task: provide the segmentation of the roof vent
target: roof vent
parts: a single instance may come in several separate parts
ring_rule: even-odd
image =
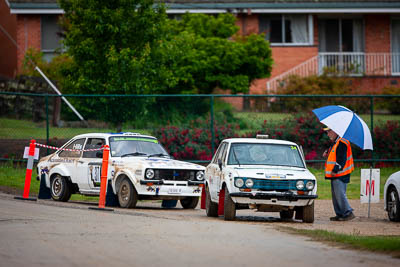
[[[269,137],[269,135],[265,135],[257,134],[256,137],[258,139],[268,139]]]

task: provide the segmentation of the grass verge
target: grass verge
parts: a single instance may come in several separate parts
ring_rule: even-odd
[[[351,235],[339,233],[323,230],[317,230],[297,229],[289,227],[279,227],[280,230],[291,233],[306,236],[311,238],[312,240],[317,241],[327,242],[330,244],[339,245],[355,249],[384,253],[392,255],[393,257],[400,258],[400,236],[363,236]]]
[[[14,165],[10,163],[5,163],[7,164],[0,165],[0,187],[2,191],[19,195],[23,196],[22,195],[24,189],[25,183],[26,166],[24,166],[21,164]],[[40,186],[40,181],[37,181],[36,176],[37,178],[37,172],[35,166],[32,172],[32,176],[30,185],[30,189],[29,191],[32,196],[38,195]],[[99,198],[97,197],[85,196],[77,194],[73,194],[70,200],[75,201],[89,201],[98,202]]]

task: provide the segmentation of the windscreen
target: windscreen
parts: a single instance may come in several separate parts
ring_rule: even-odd
[[[297,146],[289,145],[276,144],[254,143],[232,143],[229,152],[228,161],[228,165],[262,165],[285,166],[305,168],[304,164]]]
[[[140,137],[110,137],[109,142],[110,140],[110,146],[111,156],[116,157],[139,156],[150,156],[169,157],[167,151],[160,145],[156,139]]]

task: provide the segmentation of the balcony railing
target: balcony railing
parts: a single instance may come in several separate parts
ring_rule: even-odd
[[[294,75],[304,77],[312,75],[321,74],[325,71],[333,72],[345,76],[387,76],[400,75],[400,53],[369,53],[357,52],[345,53],[323,52],[280,75],[273,78],[267,82],[267,93],[274,94],[280,85],[284,85],[285,81],[289,76]]]

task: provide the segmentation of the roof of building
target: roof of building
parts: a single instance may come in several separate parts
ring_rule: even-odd
[[[231,0],[158,0],[166,4],[169,13],[199,12],[210,13],[232,12],[233,13],[251,12],[256,13],[274,13],[278,12],[285,13],[400,13],[400,0],[340,0],[338,1],[328,0],[241,0],[237,1]],[[6,0],[10,7],[12,13],[23,13],[27,14],[32,13],[64,13],[58,4],[57,0]]]

